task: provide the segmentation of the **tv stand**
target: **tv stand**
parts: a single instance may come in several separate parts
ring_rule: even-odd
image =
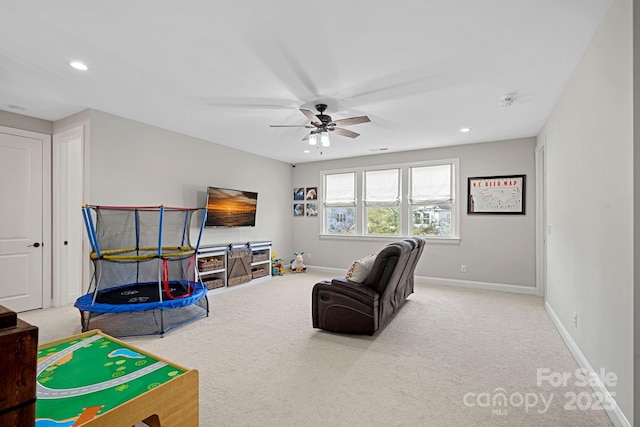
[[[257,242],[213,244],[200,246],[196,255],[196,280],[200,280],[211,290],[217,290],[251,282],[259,279],[270,278],[272,273],[271,266],[271,241],[255,241]]]

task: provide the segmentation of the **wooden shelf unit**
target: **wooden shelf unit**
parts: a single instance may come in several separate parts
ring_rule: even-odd
[[[251,257],[251,266],[252,278],[255,279],[263,277],[271,277],[271,242],[258,242],[250,245]]]
[[[196,280],[200,280],[211,290],[220,290],[235,285],[249,282],[258,279],[271,277],[271,253],[272,241],[257,241],[256,242],[203,245],[199,249],[196,255]],[[230,279],[229,275],[239,269],[250,277],[245,280]],[[247,258],[236,265],[238,252],[247,252]]]
[[[227,287],[227,257],[228,245],[211,245],[200,248],[196,256],[197,261],[196,266],[196,280],[200,280],[204,284],[211,290]]]

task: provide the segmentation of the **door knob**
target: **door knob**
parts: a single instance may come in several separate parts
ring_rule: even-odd
[[[34,244],[30,245],[28,245],[28,247],[32,247],[30,246],[36,247],[36,248],[40,246],[40,243],[36,242]]]

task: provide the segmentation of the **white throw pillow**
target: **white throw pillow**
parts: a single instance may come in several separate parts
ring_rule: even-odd
[[[345,278],[351,281],[359,283],[363,283],[369,274],[372,268],[377,255],[376,252],[361,259],[354,261],[347,271]]]

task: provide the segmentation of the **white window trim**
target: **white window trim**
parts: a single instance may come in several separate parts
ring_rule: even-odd
[[[453,206],[452,216],[455,221],[452,228],[452,236],[422,236],[428,243],[447,244],[460,244],[460,222],[464,201],[461,197],[460,187],[461,183],[459,162],[459,158],[446,158],[448,159],[427,160],[423,161],[359,167],[324,170],[320,171],[320,181],[322,184],[318,196],[319,201],[322,206],[319,212],[321,216],[319,238],[330,240],[357,240],[370,241],[374,240],[391,242],[411,236],[409,232],[411,220],[409,216],[411,212],[409,201],[409,168],[414,167],[432,166],[446,164],[451,164],[453,169],[452,176],[454,183],[452,190]],[[396,168],[400,169],[401,193],[401,201],[400,206],[403,216],[400,221],[401,225],[401,233],[397,235],[368,235],[364,231],[363,181],[363,171],[387,170]],[[330,174],[348,173],[346,172],[356,172],[356,210],[358,217],[355,235],[332,234],[326,233],[326,219],[324,203],[324,191],[325,183],[324,176]]]

